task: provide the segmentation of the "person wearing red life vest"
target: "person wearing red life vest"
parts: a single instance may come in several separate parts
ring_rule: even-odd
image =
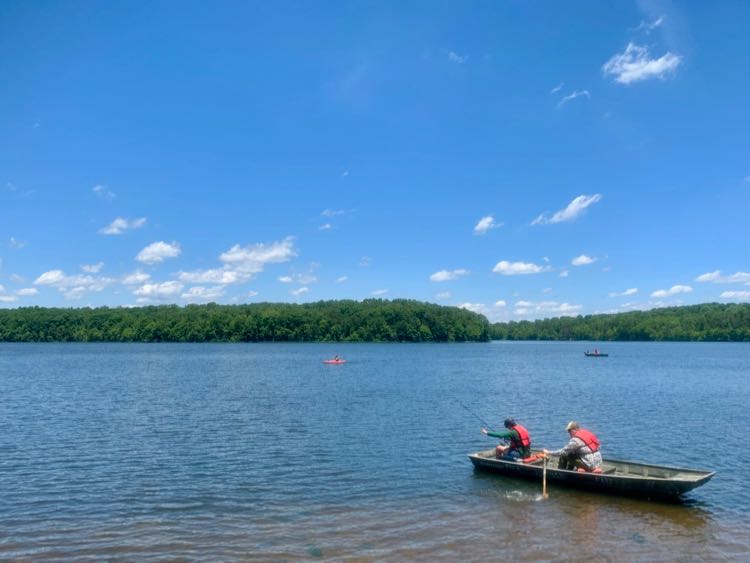
[[[558,466],[559,469],[573,470],[582,470],[586,472],[601,472],[602,460],[600,448],[600,442],[596,435],[588,430],[581,428],[577,422],[572,421],[565,427],[570,436],[570,440],[567,445],[558,450],[552,451],[544,450],[545,454],[556,455],[560,455]]]
[[[511,418],[504,420],[504,425],[507,430],[503,432],[498,432],[490,431],[486,428],[482,428],[482,432],[489,436],[507,440],[507,445],[500,445],[496,446],[496,457],[500,459],[516,460],[529,457],[531,452],[531,442],[530,435],[527,429]]]

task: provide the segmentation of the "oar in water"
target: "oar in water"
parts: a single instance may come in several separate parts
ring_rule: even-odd
[[[544,455],[543,462],[543,490],[542,495],[544,500],[548,498],[547,487],[547,482],[546,478],[547,470],[547,463],[548,455],[545,453],[542,454]]]

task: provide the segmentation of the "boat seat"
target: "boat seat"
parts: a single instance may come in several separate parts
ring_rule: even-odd
[[[617,468],[613,466],[602,466],[601,468],[595,469],[591,471],[587,471],[583,468],[579,467],[576,471],[580,473],[607,474],[614,474]]]

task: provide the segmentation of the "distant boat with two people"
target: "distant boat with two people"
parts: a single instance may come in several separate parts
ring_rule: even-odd
[[[609,354],[600,352],[598,349],[594,349],[593,352],[592,352],[588,350],[584,352],[585,356],[590,357],[608,357]]]

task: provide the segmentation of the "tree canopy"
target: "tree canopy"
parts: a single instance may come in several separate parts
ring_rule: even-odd
[[[326,342],[455,342],[501,340],[688,341],[750,341],[750,304],[719,304],[715,303],[619,313],[490,324],[484,316],[462,309],[409,300],[368,299],[363,301],[343,300],[299,304],[263,303],[240,305],[169,305],[128,308],[53,308],[31,307],[0,310],[0,341],[11,342],[264,342],[269,341]]]
[[[392,300],[370,299],[365,301],[341,300],[301,304],[267,303],[240,305],[171,305],[130,308],[50,308],[32,307],[0,310],[0,342],[218,342],[313,341],[436,342],[489,341],[490,323],[481,315],[456,307],[449,307],[409,300]]]
[[[727,304],[710,303],[697,305],[654,309],[646,311],[635,311],[623,313],[554,318],[545,320],[496,323],[491,327],[491,338],[499,340],[584,340],[619,341],[750,341],[750,304]]]

